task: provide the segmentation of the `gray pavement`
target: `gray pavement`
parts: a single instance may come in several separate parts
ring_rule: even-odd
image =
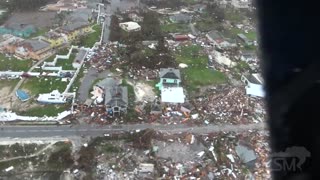
[[[62,137],[89,136],[93,137],[102,136],[106,133],[110,133],[109,134],[122,131],[130,131],[141,130],[150,128],[162,132],[174,133],[187,132],[191,132],[201,134],[205,134],[217,132],[231,132],[229,131],[238,132],[242,132],[250,130],[266,130],[266,126],[265,123],[254,123],[256,124],[238,125],[231,125],[227,124],[221,125],[195,126],[191,127],[183,124],[175,125],[165,125],[143,124],[122,125],[112,126],[102,126],[83,124],[85,125],[63,126],[3,126],[0,131],[0,137],[17,138],[49,137],[47,138],[56,137]]]
[[[92,86],[92,83],[97,79],[102,78],[106,78],[110,72],[107,70],[101,73],[99,73],[93,68],[89,68],[87,73],[85,75],[79,88],[77,97],[79,101],[83,103],[89,96],[89,92]]]

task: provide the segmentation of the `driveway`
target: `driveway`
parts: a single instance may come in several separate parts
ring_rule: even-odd
[[[99,73],[93,68],[89,68],[88,72],[85,75],[79,88],[77,98],[80,103],[82,103],[86,101],[89,97],[89,92],[92,87],[93,84],[92,83],[97,79],[106,78],[110,73],[110,71],[108,70],[104,71],[100,73]]]

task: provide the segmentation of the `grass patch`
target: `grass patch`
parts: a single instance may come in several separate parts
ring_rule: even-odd
[[[128,90],[128,94],[129,102],[131,101],[135,101],[135,96],[134,87],[127,82],[128,81],[124,79],[124,81],[123,79],[121,85],[123,86],[127,86]]]
[[[48,33],[48,29],[44,28],[40,28],[42,29],[37,29],[37,32],[33,33],[29,38],[32,38],[44,35],[47,31]]]
[[[200,51],[202,47],[193,45],[191,46],[182,47],[180,53],[176,54],[176,59],[178,63],[184,63],[188,65],[188,68],[186,68],[182,70],[182,74],[184,77],[184,82],[182,83],[186,84],[187,88],[187,89],[192,91],[197,89],[200,86],[211,85],[225,83],[227,79],[225,75],[221,72],[210,69],[207,68],[208,59],[206,56],[202,55]]]
[[[120,147],[116,146],[113,145],[108,143],[109,144],[105,144],[101,147],[103,152],[110,153],[117,153],[122,152],[122,149]]]
[[[248,33],[246,33],[242,30],[236,27],[232,27],[234,28],[231,28],[227,30],[224,31],[224,36],[231,38],[237,38],[237,34],[243,34],[250,40],[255,40],[257,39],[257,35],[255,31],[248,31]]]
[[[206,18],[199,21],[197,21],[195,26],[199,31],[204,32],[208,32],[214,29],[218,29],[219,25],[219,23],[215,22],[213,18],[212,20],[211,16],[210,18]]]
[[[47,160],[48,167],[55,169],[61,169],[63,170],[71,166],[73,163],[74,162],[72,157],[71,154],[72,150],[71,152],[72,147],[71,143],[59,142],[54,145],[55,147],[55,149],[49,157],[48,162]]]
[[[238,23],[244,20],[245,20],[245,18],[244,14],[239,11],[230,9],[225,9],[224,14],[225,12],[225,19],[228,20],[233,23]]]
[[[76,54],[72,53],[71,52],[69,59],[58,59],[56,65],[57,66],[62,66],[62,69],[65,70],[74,70],[73,66],[72,65],[73,62],[76,57]]]
[[[190,32],[190,28],[189,28],[188,24],[178,23],[170,23],[172,24],[167,24],[161,25],[161,30],[166,33],[186,33]]]
[[[200,1],[196,0],[185,0],[181,1],[184,2],[190,5],[196,4]]]
[[[52,92],[52,91],[57,89],[59,92],[63,92],[65,89],[68,83],[69,82],[63,82],[62,83],[61,78],[51,77],[45,77],[37,78],[33,77],[35,78],[30,78],[25,81],[22,86],[22,89],[26,89],[31,95],[37,95],[41,93],[47,93]]]
[[[249,64],[243,61],[239,61],[241,62],[238,62],[236,66],[234,67],[237,68],[243,71],[248,70],[250,70],[250,68]]]
[[[2,54],[0,54],[0,71],[4,71],[8,70],[15,71],[28,71],[29,69],[32,65],[32,60],[20,60],[14,57],[9,57],[9,58]]]
[[[46,146],[43,144],[37,144],[33,143],[29,144],[22,144],[14,143],[16,144],[8,145],[1,145],[0,148],[1,152],[0,153],[0,159],[17,157],[18,156],[25,156],[33,154],[37,152]]]
[[[21,79],[16,79],[12,80],[0,80],[0,89],[4,88],[5,87],[9,87],[11,91],[12,89],[13,91],[13,89],[19,81]]]
[[[135,105],[134,101],[135,103],[135,96],[134,87],[127,82],[128,81],[124,79],[123,78],[121,86],[122,85],[123,86],[127,86],[128,90],[128,102],[129,100],[128,108],[126,116],[126,119],[129,121],[133,121],[137,120],[137,116],[138,118],[136,111],[134,109]]]
[[[69,108],[69,106],[68,104],[58,105],[49,104],[47,105],[40,105],[42,106],[32,108],[25,111],[18,112],[17,114],[24,116],[36,116],[41,117],[46,115],[47,116],[57,116],[59,112],[60,113],[64,111]]]
[[[95,31],[85,36],[81,37],[80,36],[80,40],[79,44],[80,46],[89,47],[91,48],[96,42],[100,40],[101,33],[102,31],[102,27],[99,25],[95,25],[91,28]]]
[[[69,92],[77,92],[81,84],[81,82],[84,76],[84,71],[83,73],[84,69],[84,64],[79,71],[79,72],[75,80],[71,86],[69,90]],[[73,89],[76,89],[76,91],[73,91]]]
[[[244,45],[242,49],[247,50],[255,50],[258,48],[256,46],[252,45]]]
[[[11,166],[14,166],[15,169],[12,171],[17,172],[22,172],[26,170],[29,166],[29,162],[31,162],[34,167],[35,168],[39,168],[37,169],[41,170],[41,168],[45,168],[43,161],[44,161],[45,155],[40,155],[36,157],[26,158],[19,159],[6,162],[0,162],[0,171],[4,171],[7,168]]]

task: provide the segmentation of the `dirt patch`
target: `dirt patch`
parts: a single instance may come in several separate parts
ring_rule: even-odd
[[[6,22],[6,24],[16,23],[21,24],[31,24],[39,28],[50,28],[54,23],[55,12],[40,12],[34,11],[36,12],[14,12]]]
[[[1,107],[4,108],[9,108],[10,106],[10,97],[9,95],[11,91],[11,87],[2,87],[4,88],[0,88],[0,97]]]
[[[136,101],[152,101],[154,100],[156,95],[154,91],[153,92],[153,88],[149,85],[144,83],[139,82],[134,85],[134,89],[136,97]]]

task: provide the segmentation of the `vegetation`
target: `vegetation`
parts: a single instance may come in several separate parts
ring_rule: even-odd
[[[40,78],[30,78],[25,81],[22,86],[22,89],[26,89],[31,95],[37,95],[41,93],[48,93],[54,90],[58,90],[59,92],[63,92],[65,89],[68,83],[69,82],[63,82],[62,83],[61,78],[51,77],[42,77]]]
[[[199,31],[204,32],[208,32],[215,29],[217,30],[221,30],[222,28],[221,23],[217,23],[212,17],[206,17],[208,18],[204,18],[198,21],[197,21],[195,26]]]
[[[237,38],[237,35],[240,34],[244,34],[247,38],[251,40],[255,40],[257,39],[257,35],[255,31],[248,31],[247,33],[240,29],[235,27],[233,27],[224,31],[222,32],[224,32],[224,36],[226,37],[233,38]]]
[[[176,59],[178,63],[184,63],[188,65],[188,68],[186,68],[182,70],[182,74],[184,77],[184,83],[186,84],[187,88],[187,89],[192,91],[197,89],[200,86],[211,85],[216,84],[225,83],[227,79],[225,75],[221,72],[210,69],[207,68],[208,59],[205,55],[201,55],[200,49],[201,51],[201,46],[191,45],[193,46],[188,46],[182,47],[181,52],[176,54]]]
[[[2,13],[0,16],[0,24],[1,26],[4,22],[5,24],[5,22],[9,16],[10,15],[10,11],[6,10],[8,11]],[[0,5],[0,10],[2,10],[2,8]]]
[[[93,168],[91,167],[94,167],[96,162],[95,159],[96,154],[97,152],[95,146],[94,146],[90,144],[88,147],[82,147],[79,152],[80,158],[79,156],[78,162],[78,166],[80,169],[85,171],[89,173],[89,174],[93,172]]]
[[[111,41],[118,41],[120,40],[121,32],[122,31],[119,25],[120,22],[117,16],[113,15],[111,17],[110,27],[108,28],[110,28],[110,32],[109,39]]]
[[[5,87],[10,87],[10,90],[14,90],[13,89],[17,83],[18,83],[20,79],[16,79],[12,80],[0,80],[0,89],[4,88]]]
[[[37,10],[41,7],[51,2],[55,2],[55,0],[5,0],[1,1],[0,2],[0,7],[5,7],[9,9],[11,11],[17,11],[15,10],[22,11],[28,11]]]
[[[166,33],[178,33],[176,32],[182,33],[186,33],[190,32],[190,30],[188,24],[178,23],[169,23],[171,24],[167,24],[161,25],[161,30]]]
[[[48,29],[44,28],[39,29],[39,27],[36,32],[32,34],[31,35],[29,38],[32,38],[44,35],[47,31],[48,33]]]
[[[158,40],[162,38],[162,34],[161,30],[160,23],[158,16],[158,14],[154,12],[150,11],[143,13],[143,20],[141,24],[142,30],[143,39],[146,40]]]
[[[197,0],[182,0],[182,2],[184,2],[190,5],[199,3],[199,1]]]
[[[126,116],[127,120],[129,121],[133,121],[137,120],[137,116],[138,118],[136,111],[134,110],[135,102],[135,96],[134,87],[131,85],[124,79],[123,81],[122,79],[122,83],[121,85],[123,86],[127,86],[128,90],[128,97],[129,105],[128,110]]]
[[[186,5],[186,2],[183,1],[185,1],[190,2],[195,0],[169,0],[165,1],[153,0],[141,0],[141,3],[145,4],[149,6],[155,6],[159,8],[165,8],[180,9],[180,7]]]
[[[32,108],[25,111],[16,112],[20,115],[27,116],[36,116],[41,117],[46,115],[47,116],[57,116],[59,112],[60,113],[66,110],[70,105],[69,104],[61,105],[57,105],[50,104],[46,105],[43,105]]]
[[[96,42],[100,41],[101,31],[102,33],[102,27],[99,25],[95,25],[91,28],[95,31],[85,36],[80,37],[79,42],[79,44],[80,46],[89,47],[91,48]]]
[[[71,149],[72,147],[71,143],[61,142],[59,142],[55,144],[55,149],[49,157],[47,163],[50,168],[64,170],[67,168],[69,168],[74,162],[71,153]]]
[[[6,57],[5,55],[1,54],[0,55],[0,71],[4,71],[8,70],[15,71],[28,71],[29,69],[32,65],[32,60],[20,60],[14,57]]]
[[[125,44],[129,45],[133,45],[143,40],[158,40],[163,38],[160,25],[160,21],[159,21],[157,13],[149,11],[147,12],[142,14],[143,18],[143,20],[140,24],[142,29],[140,30],[142,31],[134,32],[126,32],[119,27],[120,22],[117,16],[113,15],[111,18],[110,31],[109,40],[112,41],[118,41]]]
[[[207,16],[211,17],[219,23],[222,23],[224,21],[225,17],[225,12],[224,12],[225,10],[220,7],[217,2],[214,2],[210,3],[207,7],[206,12],[207,10]]]
[[[1,145],[0,148],[0,159],[17,157],[18,156],[25,156],[30,155],[37,152],[38,151],[45,147],[45,145],[33,144],[35,143],[27,144],[22,144],[14,143],[16,144],[8,145]]]
[[[56,65],[57,66],[62,66],[62,69],[65,70],[74,70],[73,66],[72,65],[73,62],[76,57],[76,54],[72,53],[71,52],[69,59],[58,59]]]
[[[120,147],[112,145],[113,144],[108,143],[106,145],[105,143],[102,147],[102,151],[106,152],[107,153],[118,153],[122,151],[122,149]]]

